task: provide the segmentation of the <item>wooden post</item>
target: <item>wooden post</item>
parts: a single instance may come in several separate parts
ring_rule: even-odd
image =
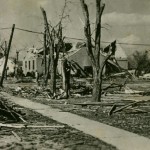
[[[5,41],[5,48],[4,55],[6,58],[7,50],[7,41]],[[4,77],[6,81],[7,79],[7,72],[8,68],[6,67],[5,74]]]
[[[0,85],[2,87],[3,87],[3,83],[5,72],[7,67],[7,63],[9,55],[10,47],[11,49],[11,44],[12,40],[15,27],[15,24],[13,24],[11,33],[9,41],[8,48],[6,53],[4,65],[1,78]]]
[[[7,50],[7,41],[5,41],[5,47],[4,56],[6,56]]]
[[[16,62],[18,62],[19,56],[19,51],[16,51]]]

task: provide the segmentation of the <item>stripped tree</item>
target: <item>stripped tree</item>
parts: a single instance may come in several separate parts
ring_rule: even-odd
[[[92,36],[90,23],[88,6],[87,5],[85,2],[85,0],[80,0],[81,5],[84,17],[85,26],[84,27],[84,32],[86,41],[87,49],[88,57],[89,55],[92,64],[93,70],[93,101],[99,101],[101,100],[102,82],[102,73],[107,60],[114,54],[116,41],[113,42],[110,46],[113,50],[113,52],[112,50],[105,59],[104,61],[100,60],[101,50],[101,19],[105,6],[105,4],[101,4],[101,0],[95,0],[96,6],[96,16],[95,33],[95,38],[93,39]],[[93,44],[92,39],[94,42]]]
[[[44,19],[45,28],[44,43],[44,51],[45,56],[46,50],[49,51],[48,54],[49,55],[47,67],[47,71],[44,72],[46,72],[45,85],[47,85],[48,77],[50,73],[51,80],[50,81],[50,86],[51,92],[52,92],[54,96],[56,92],[56,75],[57,67],[59,56],[59,54],[60,50],[64,48],[64,39],[65,39],[62,34],[62,29],[63,31],[62,24],[63,19],[67,17],[68,15],[65,16],[65,11],[67,4],[67,0],[65,0],[65,4],[62,11],[61,17],[57,25],[54,26],[50,23],[48,23],[46,12],[42,7],[41,9]],[[45,60],[46,58],[46,57],[44,58]],[[46,64],[46,59],[45,61]]]

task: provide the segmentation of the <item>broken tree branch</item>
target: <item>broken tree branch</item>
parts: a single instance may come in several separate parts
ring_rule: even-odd
[[[137,103],[146,102],[144,101],[138,101],[131,103],[124,106],[116,110],[110,112],[112,113],[109,115],[112,115],[114,113],[119,112],[131,106],[134,107]]]
[[[16,138],[17,140],[21,142],[22,140],[17,134],[16,132],[12,131],[12,133]]]

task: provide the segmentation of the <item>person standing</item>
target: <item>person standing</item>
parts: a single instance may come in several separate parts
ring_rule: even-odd
[[[39,81],[39,74],[37,70],[35,72],[36,83],[40,82]]]
[[[70,75],[71,67],[69,61],[66,59],[64,59],[63,64],[62,68],[63,67],[62,77],[63,75],[63,90],[65,91],[64,98],[68,98],[70,94]]]

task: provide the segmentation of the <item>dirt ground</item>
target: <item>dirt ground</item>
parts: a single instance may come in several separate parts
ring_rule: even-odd
[[[65,124],[63,128],[24,128],[20,129],[4,127],[1,127],[0,132],[0,149],[11,150],[85,150],[116,150],[116,148],[97,139],[83,133],[66,125]],[[25,114],[25,115],[24,119],[27,121],[26,125],[43,126],[58,126],[63,125],[53,120],[43,116],[33,111],[19,106],[14,106],[21,110],[21,112]],[[4,122],[8,124],[13,124],[8,122],[7,118],[0,118],[0,123]],[[20,138],[18,138],[12,134],[12,131],[16,133],[19,137]],[[22,122],[20,122],[16,124],[22,124]],[[3,98],[0,99],[3,100]]]
[[[91,100],[91,98],[87,96],[79,97],[74,97],[67,100],[59,99],[61,100],[54,100],[50,99],[47,95],[48,89],[43,90],[43,88],[39,87],[34,84],[23,84],[19,84],[6,85],[3,91],[7,92],[13,95],[27,98],[34,101],[49,105],[55,108],[59,108],[63,111],[68,111],[97,121],[116,127],[127,130],[134,133],[150,138],[150,114],[149,116],[150,110],[150,100],[146,101],[146,103],[140,104],[136,106],[137,109],[141,109],[146,111],[145,113],[141,113],[132,111],[128,109],[114,114],[110,116],[108,114],[112,106],[98,106],[100,105],[89,106],[73,105],[79,103],[84,103]],[[66,126],[65,130],[59,129],[55,131],[48,131],[44,129],[38,130],[22,130],[20,131],[16,130],[17,134],[23,138],[25,142],[21,142],[21,144],[25,143],[29,140],[30,141],[27,145],[33,146],[36,149],[43,148],[47,149],[51,147],[51,149],[91,149],[89,150],[98,149],[116,149],[111,146],[104,143],[92,137],[85,135],[82,133]],[[124,103],[126,104],[134,102],[132,101],[122,101],[126,98],[132,97],[136,99],[137,98],[145,97],[145,95],[141,96],[133,94],[134,95],[124,94],[114,94],[104,97],[102,101],[107,103],[111,102],[120,103]],[[26,110],[27,116],[27,121],[32,123],[37,124],[45,122],[50,125],[53,121],[31,111]],[[135,90],[145,91],[149,93],[150,86],[150,82],[144,81],[135,81],[137,82],[132,82],[127,86]],[[6,133],[4,130],[4,134],[9,133],[9,137],[13,137],[10,130],[6,129]],[[21,87],[21,92],[16,90],[17,87]],[[71,143],[74,145],[65,147],[65,145],[69,145]],[[50,145],[46,143],[51,143]],[[20,146],[20,142],[19,145]]]
[[[10,89],[7,84],[7,88],[5,88],[5,91],[17,96],[28,98],[35,101],[49,105],[53,107],[62,109],[63,111],[67,111],[84,116],[85,117],[111,125],[120,128],[145,136],[149,138],[150,138],[150,128],[149,130],[150,122],[150,114],[149,116],[150,108],[150,101],[145,102],[147,103],[142,103],[145,105],[138,105],[137,108],[138,109],[146,110],[147,113],[140,113],[134,112],[130,110],[126,110],[116,113],[111,116],[108,115],[109,112],[111,108],[110,106],[105,107],[97,106],[85,106],[85,107],[74,105],[76,103],[83,103],[91,100],[92,99],[86,96],[82,97],[71,98],[67,100],[51,100],[47,95],[47,90],[42,91],[42,93],[39,92],[39,90],[34,90],[37,88],[35,84],[29,85],[31,84],[21,84],[21,83],[17,85],[12,85]],[[112,102],[116,104],[119,103],[124,103],[126,104],[134,102],[132,101],[121,101],[124,99],[129,97],[129,94],[119,94],[119,96],[116,94],[113,95],[104,97],[103,103],[104,102]],[[142,81],[138,81],[130,82],[127,86],[135,90],[137,90],[149,92],[150,86],[150,82],[148,81]],[[22,94],[19,94],[19,92],[14,91],[14,89],[19,86],[22,88]],[[137,95],[133,94],[134,95],[130,95],[131,98],[132,96],[135,100]],[[116,100],[112,99],[113,97],[117,98]],[[41,89],[43,88],[39,87],[41,91]],[[145,96],[141,97],[144,98]]]
[[[116,127],[127,130],[128,131],[150,138],[150,117],[149,112],[147,113],[140,113],[132,112],[128,111],[128,110],[116,113],[111,116],[108,115],[109,111],[110,111],[111,107],[106,107],[90,106],[88,107],[76,106],[68,103],[67,105],[57,104],[51,104],[48,102],[44,102],[44,104],[45,103],[52,106],[54,108],[58,108],[64,110],[62,111],[67,111],[73,113],[86,117],[90,119]],[[80,98],[80,102],[85,102],[85,100],[81,99]],[[36,99],[36,101],[43,103],[42,99],[41,101]],[[150,107],[150,100],[147,105],[148,106]],[[79,102],[79,99],[78,100]]]

